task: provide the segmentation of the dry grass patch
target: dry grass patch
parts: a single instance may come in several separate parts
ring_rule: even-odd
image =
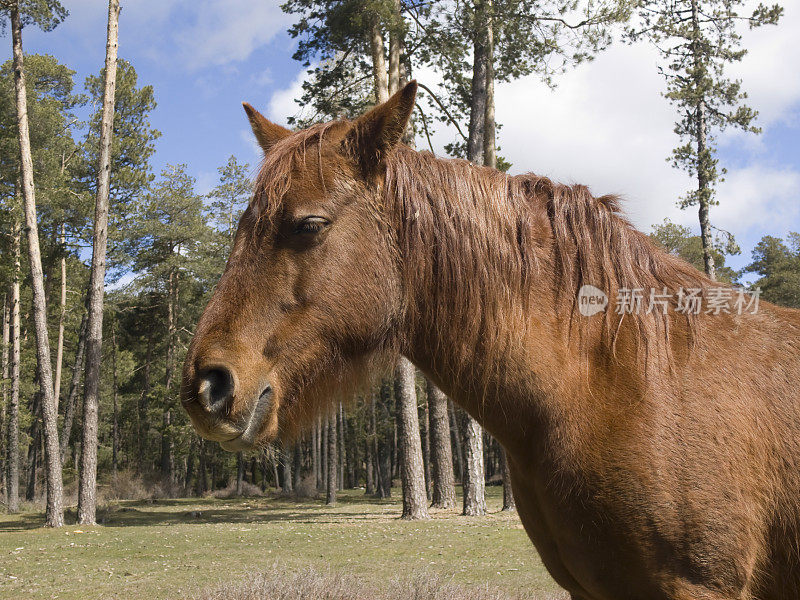
[[[318,570],[312,567],[295,572],[287,572],[285,566],[278,563],[268,571],[248,577],[243,581],[226,583],[212,590],[194,596],[192,600],[568,600],[567,593],[510,593],[487,584],[470,586],[455,583],[452,578],[447,578],[435,573],[425,573],[410,577],[392,578],[383,589],[356,576],[330,570]]]

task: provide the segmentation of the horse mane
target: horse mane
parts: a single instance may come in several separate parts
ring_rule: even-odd
[[[613,351],[624,320],[635,344],[647,354],[654,344],[669,353],[670,314],[641,311],[624,315],[615,314],[613,305],[620,290],[643,289],[646,301],[651,289],[673,293],[668,313],[676,307],[675,293],[681,288],[706,289],[712,282],[689,264],[659,248],[621,214],[619,197],[608,195],[595,198],[586,186],[558,184],[531,173],[513,176],[458,159],[439,159],[431,153],[400,146],[387,157],[380,220],[389,223],[407,293],[423,296],[406,298],[412,320],[459,332],[459,336],[446,335],[447,340],[461,339],[457,354],[468,355],[480,347],[488,354],[503,351],[512,341],[498,339],[498,332],[513,318],[523,335],[530,307],[548,293],[569,337],[586,342],[586,333],[597,329],[600,340]],[[252,205],[259,219],[274,217],[289,186],[293,169],[303,163],[310,148],[319,156],[319,176],[325,188],[322,160],[326,132],[348,122],[336,121],[314,126],[278,141],[266,156],[257,178]],[[580,288],[588,283],[606,292],[610,302],[602,318],[603,327],[591,329],[598,321],[579,315],[577,299]],[[698,318],[689,313],[681,318],[687,323],[690,339]]]
[[[430,153],[400,148],[388,159],[384,202],[397,205],[395,222],[400,229],[401,253],[406,260],[407,277],[430,296],[422,303],[428,314],[418,316],[426,323],[441,323],[443,315],[449,315],[448,323],[466,336],[465,353],[486,344],[512,318],[519,329],[525,329],[531,305],[549,293],[559,315],[567,321],[566,334],[583,344],[596,321],[578,314],[578,292],[584,284],[592,285],[604,291],[610,300],[597,335],[613,351],[623,321],[628,318],[634,344],[646,353],[655,345],[669,354],[670,314],[645,311],[624,315],[615,314],[613,305],[620,290],[641,289],[646,301],[651,290],[671,292],[670,313],[677,307],[676,292],[681,288],[703,289],[712,282],[689,264],[661,249],[623,217],[617,196],[594,197],[585,186],[556,184],[548,178],[530,174],[511,176],[458,159],[438,159]],[[689,313],[682,319],[688,324],[690,339],[698,319]]]

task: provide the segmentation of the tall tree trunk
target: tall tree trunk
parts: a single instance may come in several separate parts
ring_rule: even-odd
[[[475,20],[473,36],[473,70],[471,84],[471,99],[469,130],[467,146],[467,159],[476,164],[483,164],[483,159],[487,90],[487,42],[486,11],[485,0],[476,0],[475,9]]]
[[[190,443],[188,456],[186,458],[186,471],[184,481],[184,488],[183,495],[187,497],[191,496],[192,488],[191,483],[195,473],[195,459],[197,444],[197,438],[193,437]]]
[[[283,490],[288,493],[293,493],[292,467],[291,462],[292,459],[288,452],[281,449],[281,459],[283,471],[283,477],[284,481]]]
[[[244,477],[244,473],[245,469],[243,455],[240,450],[236,455],[237,472],[235,488],[235,494],[237,497],[242,495],[242,489]]]
[[[321,489],[321,479],[319,463],[319,439],[320,435],[319,428],[319,416],[317,416],[312,427],[311,438],[310,442],[311,446],[312,470],[315,483],[315,489],[317,490]]]
[[[378,103],[386,102],[389,98],[387,73],[385,55],[384,40],[378,15],[376,14],[371,25],[370,34],[370,47],[372,60],[374,85],[376,98]]]
[[[459,422],[460,418],[458,412],[461,410],[453,404],[448,398],[448,407],[451,427],[452,447],[455,448],[456,466],[456,472],[459,478],[463,477],[464,465],[464,451],[462,441],[461,428]],[[463,484],[463,479],[459,481]]]
[[[344,419],[343,408],[341,402],[339,402],[338,407],[337,419],[338,431],[338,439],[339,443],[338,448],[338,465],[339,469],[338,480],[338,489],[340,490],[344,489],[344,477],[346,457],[346,441]]]
[[[326,505],[332,505],[336,503],[338,461],[337,448],[337,419],[335,410],[328,415],[326,424],[327,444],[327,470]]]
[[[37,471],[39,460],[39,453],[41,446],[41,393],[38,391],[32,396],[29,411],[32,418],[28,434],[31,441],[28,447],[27,466],[27,484],[25,497],[27,501],[31,502],[35,501],[36,495]]]
[[[168,481],[173,481],[174,475],[174,442],[171,425],[172,388],[175,368],[174,367],[177,324],[178,290],[179,273],[172,269],[168,278],[168,288],[167,343],[165,365],[165,388],[163,422],[161,452],[161,467],[162,477]]]
[[[476,0],[475,11],[475,29],[473,33],[473,70],[471,86],[471,106],[467,152],[467,159],[476,164],[483,164],[484,152],[487,99],[487,74],[488,56],[487,33],[488,25],[486,0]],[[462,478],[464,494],[464,515],[483,515],[486,511],[484,494],[483,449],[482,431],[480,426],[467,412],[462,412],[463,417],[461,425],[464,451],[464,468]]]
[[[400,86],[400,63],[403,40],[403,34],[401,29],[402,19],[399,0],[393,0],[393,21],[391,25],[389,37],[389,61],[388,84],[388,95],[391,96],[399,90]]]
[[[696,169],[698,184],[698,212],[701,234],[701,239],[705,272],[710,279],[716,280],[716,271],[712,252],[713,242],[709,215],[712,198],[712,192],[710,185],[709,171],[711,167],[711,152],[707,145],[707,124],[705,92],[700,92],[695,118],[696,122],[695,136],[697,147]],[[690,45],[695,68],[695,90],[702,90],[705,86],[701,64],[701,49],[698,41],[702,35],[699,21],[700,17],[697,0],[691,0],[691,19],[694,38]]]
[[[486,12],[486,34],[485,38],[486,44],[486,95],[483,144],[483,157],[484,165],[493,168],[497,168],[496,144],[495,99],[494,48],[494,9],[493,0],[484,0]]]
[[[202,497],[208,488],[207,477],[207,456],[205,444],[203,438],[197,438],[197,444],[199,448],[198,470],[195,488],[197,496]]]
[[[279,476],[277,454],[275,448],[272,448],[270,455],[270,459],[274,481],[274,485],[277,490],[280,486]]]
[[[369,410],[367,410],[364,423],[365,427],[365,495],[373,495],[375,492],[374,471],[375,467],[374,450],[374,441]],[[365,405],[365,410],[367,409],[367,405]]]
[[[21,266],[20,262],[21,230],[19,219],[15,216],[12,234],[12,250],[13,264],[10,311],[10,336],[11,340],[10,369],[10,397],[7,411],[6,434],[6,497],[8,510],[13,513],[18,511],[19,501],[19,408],[20,374],[20,291]]]
[[[6,291],[3,296],[3,303],[2,328],[3,332],[2,353],[2,384],[2,410],[0,410],[0,435],[4,435],[7,416],[9,393],[9,376],[10,334],[10,294]],[[1,445],[4,451],[0,457],[0,482],[2,482],[2,488],[4,495],[7,490],[5,483],[7,473],[6,468],[6,461],[8,457],[5,451],[6,447],[4,443]],[[4,442],[8,439],[4,437],[2,442]]]
[[[502,511],[516,511],[516,506],[511,481],[510,470],[508,466],[508,459],[504,448],[501,447],[501,466],[503,490],[503,502]]]
[[[151,384],[151,372],[153,348],[154,344],[152,329],[148,335],[148,341],[143,372],[143,377],[142,388],[137,413],[138,417],[137,454],[137,469],[140,474],[144,471],[145,453],[147,445],[146,441],[148,437],[148,426],[149,422],[147,415],[149,408],[149,396]]]
[[[463,514],[467,516],[483,515],[486,513],[485,492],[484,458],[483,453],[483,434],[480,426],[472,417],[462,410],[462,433],[465,459],[464,470],[462,477],[463,493]]]
[[[172,424],[171,415],[171,409],[167,408],[162,414],[162,428],[161,451],[161,476],[165,483],[172,483],[174,476],[174,444],[172,439],[171,428]]]
[[[62,253],[60,262],[61,272],[61,280],[58,333],[54,381],[54,395],[57,407],[60,400],[60,395],[62,371],[64,339],[64,331],[66,311],[66,293],[67,289],[66,280],[66,257],[63,250],[65,243],[65,226],[62,222],[59,239]]]
[[[32,159],[28,121],[26,87],[23,59],[22,28],[18,2],[13,2],[10,13],[13,49],[13,63],[16,98],[16,106],[21,172],[22,192],[27,232],[34,317],[36,334],[37,370],[42,396],[42,409],[44,426],[47,490],[46,526],[59,527],[64,524],[63,511],[63,487],[57,425],[57,410],[54,392],[49,339],[47,327],[47,315],[38,229]]]
[[[104,288],[106,265],[111,149],[113,134],[119,8],[119,0],[109,0],[103,102],[98,165],[98,176],[95,206],[92,264],[88,302],[88,310],[86,371],[84,385],[83,431],[78,504],[78,524],[94,524],[96,520],[96,491],[100,368],[102,360],[102,332]]]
[[[432,494],[432,505],[437,508],[455,508],[455,485],[453,473],[453,466],[452,447],[450,433],[450,421],[448,413],[448,401],[444,393],[428,379],[427,384],[427,392],[429,411],[431,447],[431,465],[433,485]]]
[[[382,411],[382,418],[383,424],[378,430],[378,450],[377,454],[380,465],[379,476],[380,498],[390,498],[393,480],[393,464],[392,449],[394,442],[394,421],[391,414],[391,407],[393,403],[393,381],[387,377],[381,383],[380,392],[380,404]]]
[[[116,479],[118,464],[119,429],[118,424],[118,387],[117,354],[116,331],[115,325],[116,319],[112,316],[111,326],[112,344],[112,476]],[[192,474],[187,471],[187,477]]]
[[[303,445],[302,440],[298,439],[295,443],[293,449],[293,488],[297,488],[301,480],[301,473],[303,466],[303,454],[302,447]]]
[[[415,381],[415,367],[405,358],[400,358],[395,369],[395,394],[398,410],[398,425],[403,503],[402,519],[429,519],[427,508],[427,496],[425,488],[425,479],[419,423]]]
[[[74,420],[76,401],[80,385],[81,376],[84,364],[88,316],[85,312],[82,317],[79,333],[78,342],[74,359],[69,391],[64,406],[64,418],[62,430],[62,435],[60,439],[60,455],[62,463],[66,462],[67,452]]]

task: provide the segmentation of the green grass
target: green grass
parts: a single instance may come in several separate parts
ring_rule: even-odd
[[[541,592],[544,597],[559,589],[547,574],[515,514],[500,512],[499,488],[487,488],[490,514],[485,517],[462,517],[457,510],[432,511],[432,520],[421,522],[399,521],[400,499],[382,501],[366,498],[360,490],[341,491],[337,505],[329,508],[320,500],[299,501],[273,497],[230,499],[196,498],[149,502],[123,501],[97,513],[104,524],[93,527],[70,525],[57,530],[42,528],[43,514],[0,515],[0,598],[141,598],[181,598],[261,572],[276,572],[276,576],[310,567],[344,572],[380,586],[399,577],[429,572],[444,576],[459,584],[486,584],[510,592]]]

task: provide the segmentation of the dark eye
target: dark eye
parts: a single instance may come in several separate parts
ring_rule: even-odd
[[[296,234],[316,234],[323,230],[329,223],[329,221],[323,217],[315,216],[310,216],[302,219],[296,226],[294,232]]]

